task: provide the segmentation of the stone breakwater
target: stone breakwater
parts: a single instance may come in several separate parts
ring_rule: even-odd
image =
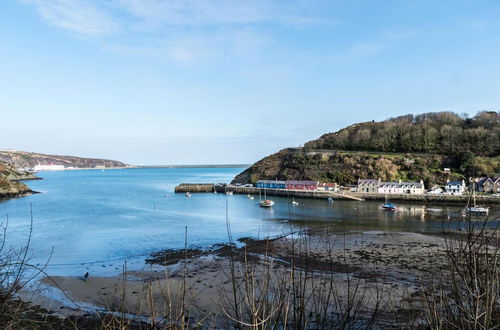
[[[198,183],[200,184],[192,183],[183,183],[175,187],[175,192],[178,193],[184,193],[188,192],[193,193],[205,193],[212,192],[216,191],[215,184],[208,184]]]
[[[344,193],[340,192],[291,190],[283,189],[264,189],[253,187],[245,187],[232,185],[207,183],[191,184],[184,183],[175,187],[175,193],[182,193],[188,192],[193,193],[211,193],[215,191],[219,193],[223,193],[231,191],[235,194],[258,194],[265,191],[268,196],[289,197],[317,199],[325,199],[332,198],[338,200],[351,200],[354,198],[360,198],[366,200],[385,201],[386,194],[373,194],[348,192]],[[468,195],[431,195],[421,194],[417,195],[405,194],[389,194],[390,201],[402,201],[426,203],[441,203],[466,205],[471,197]],[[496,205],[500,206],[500,197],[494,196],[481,196],[476,196],[476,204]]]

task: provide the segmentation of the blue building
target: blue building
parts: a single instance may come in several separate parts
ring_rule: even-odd
[[[260,180],[256,182],[255,187],[260,188],[279,189],[286,189],[286,183],[285,181],[269,180]]]

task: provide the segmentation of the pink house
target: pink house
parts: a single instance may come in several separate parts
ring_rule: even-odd
[[[287,180],[286,183],[286,189],[299,190],[316,190],[318,186],[318,182],[316,181],[312,181],[292,180]]]

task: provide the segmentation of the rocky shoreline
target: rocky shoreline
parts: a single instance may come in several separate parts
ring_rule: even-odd
[[[0,200],[13,198],[18,197],[22,197],[33,194],[38,193],[38,192],[31,190],[28,186],[23,183],[15,181],[6,181],[2,183],[4,184],[0,184]]]

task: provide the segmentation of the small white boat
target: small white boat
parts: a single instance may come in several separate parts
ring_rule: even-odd
[[[300,204],[296,201],[292,201],[292,205],[297,206]]]
[[[274,201],[270,200],[264,200],[260,202],[259,201],[259,206],[262,207],[271,207],[275,204]]]
[[[191,193],[190,192],[186,192],[185,196],[187,197],[191,197]]]
[[[233,191],[227,191],[226,194],[229,195],[233,195]]]
[[[248,196],[247,194],[247,197],[248,199],[253,200],[254,198],[254,196],[253,196],[249,194]]]
[[[333,203],[334,201],[335,200],[331,197],[329,197],[328,200],[329,203]]]
[[[471,206],[473,207],[468,207],[467,210],[470,214],[475,215],[487,215],[489,211],[489,209],[488,207],[476,206]]]
[[[466,207],[466,210],[469,214],[474,215],[487,215],[489,211],[489,209],[490,208],[477,205],[476,204],[475,184],[473,182],[473,190],[472,194],[473,198],[473,204],[475,205],[468,207]]]

